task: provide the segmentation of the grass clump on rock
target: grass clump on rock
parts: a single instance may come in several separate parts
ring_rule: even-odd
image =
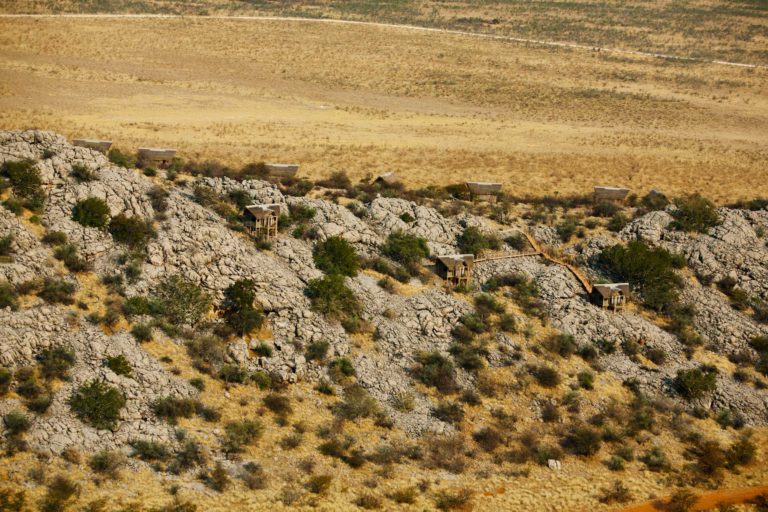
[[[109,221],[110,213],[110,209],[104,200],[95,197],[91,197],[84,200],[78,201],[75,205],[72,211],[72,219],[86,227],[102,228],[106,227]]]

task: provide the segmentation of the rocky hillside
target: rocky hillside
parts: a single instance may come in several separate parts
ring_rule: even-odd
[[[673,492],[675,487],[765,482],[764,453],[754,451],[766,437],[768,353],[768,207],[755,201],[743,209],[719,208],[702,228],[695,200],[607,212],[622,224],[606,230],[598,207],[501,203],[507,215],[446,196],[420,196],[398,189],[313,188],[308,192],[291,183],[187,175],[183,172],[126,168],[50,132],[0,132],[2,175],[0,228],[0,416],[5,417],[6,478],[12,486],[0,493],[0,503],[22,495],[28,506],[56,510],[89,502],[94,510],[124,510],[125,498],[138,507],[185,510],[199,503],[203,511],[233,506],[270,507],[327,504],[335,508],[495,508],[527,505],[542,510],[605,507]],[[629,279],[633,287],[632,305],[617,313],[593,305],[581,284],[566,267],[527,252],[524,230],[549,246],[546,251],[579,266],[595,282]],[[473,287],[454,290],[444,285],[425,256],[470,251],[480,255],[483,248],[495,257],[475,263]],[[244,231],[238,208],[251,202],[282,205],[281,232],[273,241],[255,240]],[[44,460],[61,474],[36,475],[35,460]],[[133,480],[153,490],[143,500]],[[607,481],[601,492],[589,482]]]

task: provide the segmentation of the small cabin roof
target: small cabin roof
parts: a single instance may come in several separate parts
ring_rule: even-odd
[[[157,148],[141,147],[137,150],[138,156],[146,158],[152,160],[152,159],[159,160],[170,160],[174,158],[176,153],[176,149],[170,148]]]
[[[279,215],[281,209],[279,204],[252,204],[254,205],[249,205],[244,208],[245,212],[250,214],[256,218],[261,218],[272,215]]]
[[[629,295],[629,283],[606,283],[604,284],[597,284],[593,285],[593,290],[595,291],[605,298],[609,298],[618,294]]]
[[[87,139],[73,139],[73,143],[77,145],[78,143],[89,144],[112,144],[112,140]]]
[[[474,259],[474,254],[455,254],[453,255],[445,255],[437,256],[437,259],[450,270],[456,269],[454,268],[461,263],[465,263],[469,266],[473,265]]]
[[[630,193],[630,189],[622,187],[596,186],[595,185],[594,190],[595,195],[600,198],[615,199],[623,199]]]
[[[471,192],[475,194],[495,194],[500,192],[502,188],[502,184],[494,182],[466,182],[466,185]]]
[[[298,164],[268,163],[267,163],[265,165],[269,172],[270,176],[283,177],[291,177],[295,176],[299,168]]]
[[[389,172],[382,174],[375,178],[375,183],[380,181],[389,184],[395,183],[399,181],[395,172]]]

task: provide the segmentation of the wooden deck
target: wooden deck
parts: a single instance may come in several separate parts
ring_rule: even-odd
[[[578,280],[588,294],[592,293],[593,287],[589,280],[577,267],[550,254],[545,249],[528,231],[521,231],[526,238],[533,249],[533,251],[512,254],[503,252],[489,253],[486,257],[474,260],[476,264],[484,262],[518,258],[523,257],[540,256],[549,261],[565,268]]]

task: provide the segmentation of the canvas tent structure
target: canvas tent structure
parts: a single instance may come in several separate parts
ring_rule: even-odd
[[[620,310],[626,306],[628,300],[630,288],[628,283],[610,283],[606,284],[594,284],[590,298],[593,303],[605,309]]]
[[[470,197],[472,201],[486,201],[490,203],[495,203],[502,188],[502,183],[484,182],[466,182],[466,185],[470,193]]]
[[[597,203],[604,202],[623,203],[631,189],[618,187],[594,186],[594,201]]]
[[[138,148],[137,155],[138,160],[147,164],[158,166],[160,168],[166,168],[176,156],[176,149],[168,148]]]
[[[95,150],[100,152],[105,153],[109,150],[113,142],[108,140],[84,139],[73,139],[73,145],[75,146],[84,147]]]
[[[297,173],[299,168],[299,164],[288,164],[270,163],[265,164],[267,168],[269,173],[269,177],[282,179],[285,178],[293,178]]]
[[[243,212],[244,224],[249,233],[258,238],[269,240],[277,236],[278,228],[278,220],[281,209],[280,205],[276,204],[253,204],[245,207]]]
[[[474,266],[474,255],[470,254],[457,254],[453,255],[446,255],[438,256],[436,260],[436,271],[439,276],[446,281],[454,285],[468,285],[471,283],[473,264]]]

